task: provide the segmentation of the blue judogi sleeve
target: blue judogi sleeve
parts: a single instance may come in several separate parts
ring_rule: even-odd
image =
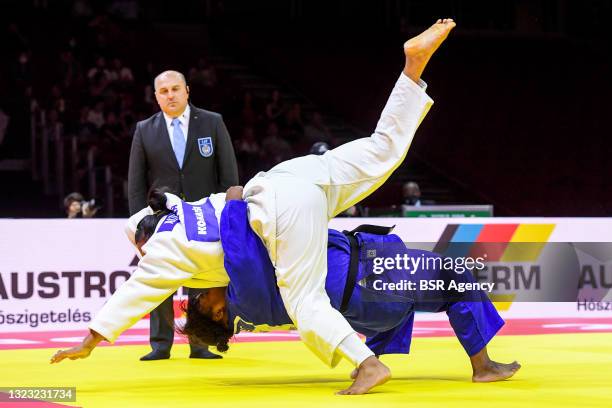
[[[253,331],[257,325],[276,326],[291,324],[291,320],[287,314],[278,290],[273,267],[271,263],[266,249],[260,239],[251,228],[247,216],[247,205],[245,201],[232,200],[227,202],[221,214],[220,231],[222,245],[225,253],[224,264],[230,280],[226,295],[231,322],[236,328],[236,318],[242,319],[243,329],[245,324]]]

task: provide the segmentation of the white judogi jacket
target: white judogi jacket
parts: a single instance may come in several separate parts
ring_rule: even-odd
[[[145,253],[129,280],[120,286],[90,323],[89,328],[104,336],[109,342],[114,342],[119,335],[156,307],[182,286],[204,288],[228,286],[229,280],[223,264],[223,251],[218,236],[218,227],[221,212],[225,204],[225,194],[215,194],[196,202],[183,205],[182,201],[174,195],[167,194],[169,208],[176,206],[180,222],[172,222],[172,216],[168,216],[159,223],[155,233],[143,247]],[[131,217],[126,226],[126,233],[130,241],[135,245],[134,236],[137,224],[146,216],[154,212],[148,207]],[[193,213],[188,213],[193,207],[200,208],[208,201],[212,204],[206,218],[199,209],[200,219]],[[203,228],[197,229],[198,225],[208,225],[208,240],[205,233],[202,239],[192,235],[190,240],[187,232],[196,235]],[[197,227],[192,231],[186,231],[185,217],[188,217],[187,228]],[[166,228],[164,232],[159,231]]]

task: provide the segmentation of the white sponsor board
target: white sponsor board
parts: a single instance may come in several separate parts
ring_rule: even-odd
[[[29,331],[76,330],[87,327],[87,323],[115,289],[128,278],[133,269],[135,253],[124,234],[125,219],[41,220],[22,220],[0,219],[0,333]],[[493,218],[443,219],[393,218],[355,219],[345,218],[331,220],[330,227],[340,230],[349,230],[361,224],[396,225],[395,232],[407,243],[437,243],[449,224],[554,224],[548,242],[612,242],[612,219],[602,218]],[[503,314],[507,317],[568,317],[572,316],[591,317],[612,316],[612,311],[606,309],[605,304],[588,304],[580,307],[575,303],[514,303]],[[609,263],[612,258],[612,250],[598,256],[598,261]],[[427,314],[427,319],[446,319],[445,315]],[[141,321],[139,327],[147,327],[148,323]]]
[[[125,219],[109,219],[47,220],[32,220],[0,220],[0,332],[63,330],[81,329],[87,327],[87,323],[115,289],[129,278],[134,266],[130,266],[136,253],[124,234]]]

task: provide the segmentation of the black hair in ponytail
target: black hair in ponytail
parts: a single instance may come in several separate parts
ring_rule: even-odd
[[[168,187],[161,187],[159,188],[154,188],[149,191],[147,203],[153,210],[155,212],[163,212],[164,215],[170,212],[166,207],[167,199],[165,193],[172,193]]]
[[[154,214],[145,216],[138,224],[135,234],[135,243],[145,242],[152,236],[158,223],[162,217],[163,217],[171,212],[166,206],[167,198],[165,193],[170,191],[169,187],[152,188],[148,195],[148,205],[153,209]]]

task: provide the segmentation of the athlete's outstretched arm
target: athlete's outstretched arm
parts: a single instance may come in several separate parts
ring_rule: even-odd
[[[133,325],[145,315],[155,308],[187,282],[194,275],[178,268],[185,260],[181,259],[177,248],[173,248],[172,242],[153,237],[147,244],[146,251],[152,253],[166,253],[164,258],[148,256],[144,256],[130,278],[121,285],[96,315],[89,326],[90,332],[83,340],[82,344],[67,350],[58,352],[51,358],[51,363],[59,362],[66,358],[74,359],[87,358],[100,341],[105,340],[113,343],[121,333]]]
[[[58,363],[67,358],[72,360],[79,359],[87,358],[91,353],[96,346],[104,339],[100,334],[90,329],[90,333],[85,337],[80,345],[71,348],[66,350],[60,350],[51,358],[50,363]]]

